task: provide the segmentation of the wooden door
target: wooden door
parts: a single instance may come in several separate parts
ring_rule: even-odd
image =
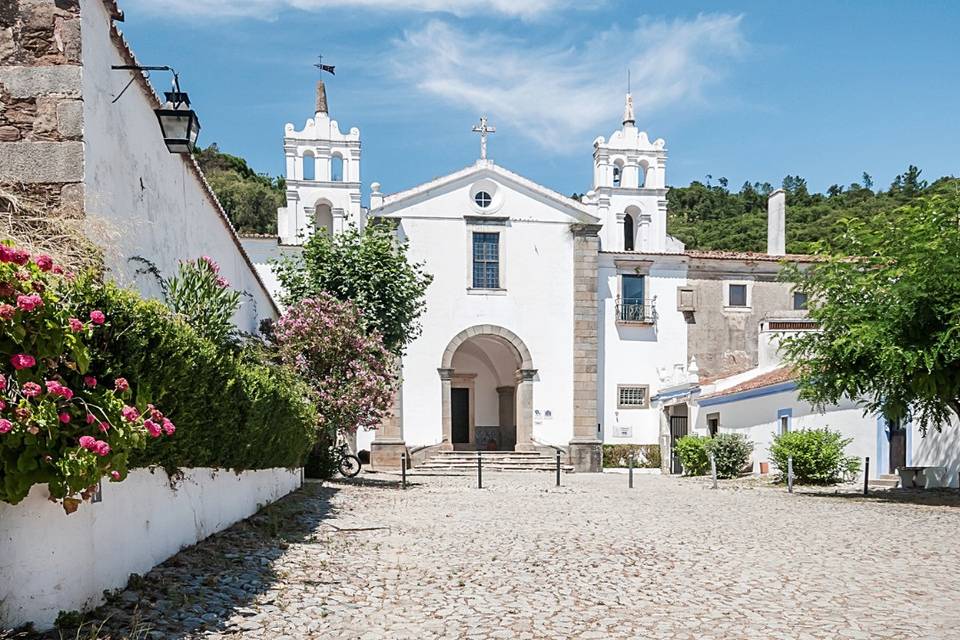
[[[680,462],[676,447],[676,440],[687,435],[687,416],[670,416],[671,451],[671,473],[676,474],[682,473],[682,466]]]
[[[453,444],[466,444],[470,442],[470,424],[469,389],[465,388],[451,388],[451,416],[452,438]]]
[[[900,423],[890,423],[889,428],[889,473],[896,473],[897,468],[906,466],[906,431]]]

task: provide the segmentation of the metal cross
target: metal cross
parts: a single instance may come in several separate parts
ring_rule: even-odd
[[[481,116],[479,125],[475,125],[471,131],[480,133],[481,149],[480,159],[485,160],[487,156],[487,139],[488,133],[496,133],[496,128],[492,125],[488,125],[487,117],[485,116]]]

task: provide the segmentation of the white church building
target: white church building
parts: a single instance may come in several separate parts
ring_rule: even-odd
[[[416,448],[533,451],[561,446],[577,470],[600,470],[602,443],[660,444],[666,461],[674,439],[686,433],[686,411],[660,397],[661,390],[694,385],[702,374],[720,375],[757,366],[757,325],[773,316],[798,321],[805,306],[776,275],[783,252],[783,193],[774,192],[769,254],[686,252],[682,243],[667,234],[666,144],[637,128],[629,94],[620,128],[594,141],[592,185],[581,201],[563,195],[496,164],[485,152],[489,127],[484,118],[476,129],[481,137],[481,157],[473,164],[401,192],[387,194],[373,181],[368,209],[361,205],[361,139],[357,127],[345,132],[329,114],[324,84],[319,82],[315,115],[300,129],[289,123],[284,130],[288,205],[278,211],[278,238],[246,237],[243,243],[276,295],[277,285],[268,261],[295,251],[312,232],[335,233],[376,218],[393,220],[399,237],[409,243],[409,258],[422,262],[434,279],[427,292],[422,335],[409,346],[402,363],[402,384],[393,419],[374,432],[360,433],[358,447],[371,450],[374,464],[393,464],[401,452]]]

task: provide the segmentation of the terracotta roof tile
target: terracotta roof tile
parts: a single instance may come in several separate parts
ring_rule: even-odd
[[[792,367],[788,366],[784,366],[749,379],[727,389],[699,398],[701,400],[726,396],[787,382],[795,379],[796,375]]]

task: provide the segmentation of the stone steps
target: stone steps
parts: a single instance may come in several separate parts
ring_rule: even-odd
[[[482,467],[484,471],[556,471],[556,458],[536,452],[489,452],[460,451],[444,451],[436,454],[418,466],[412,471],[419,472],[446,472],[460,474],[476,473],[478,456],[482,456]],[[567,473],[573,472],[574,467],[561,461],[561,470]]]
[[[881,474],[876,478],[869,481],[868,486],[872,488],[897,488],[899,485],[900,479],[898,474]]]

